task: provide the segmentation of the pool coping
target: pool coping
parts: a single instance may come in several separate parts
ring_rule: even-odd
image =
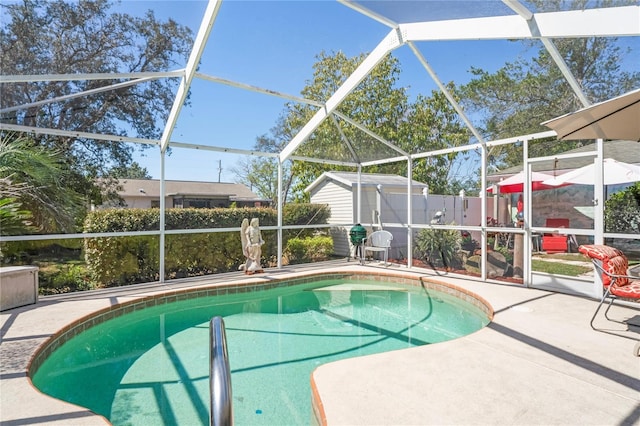
[[[107,313],[116,305],[123,303],[131,309],[140,309],[144,304],[156,303],[160,294],[170,294],[178,298],[189,292],[227,289],[243,283],[241,291],[249,291],[265,284],[265,280],[276,282],[294,279],[308,279],[330,271],[338,271],[339,275],[362,272],[368,275],[372,272],[381,276],[391,277],[406,276],[413,280],[425,277],[429,282],[455,289],[461,293],[478,295],[477,299],[490,306],[497,312],[504,303],[502,295],[496,298],[496,294],[507,292],[526,293],[530,298],[531,290],[516,286],[490,284],[464,279],[432,276],[422,272],[404,269],[396,270],[369,265],[365,267],[345,263],[327,265],[323,272],[322,266],[310,271],[298,267],[291,270],[268,271],[264,274],[249,277],[239,274],[215,278],[209,277],[173,282],[171,286],[162,285],[141,287],[134,289],[113,289],[108,292],[88,294],[77,297],[42,297],[39,304],[2,312],[2,323],[3,339],[0,351],[3,361],[0,421],[4,424],[22,424],[42,422],[65,424],[103,424],[108,423],[105,419],[81,407],[77,407],[42,394],[33,387],[27,375],[29,363],[35,359],[38,349],[54,335],[62,336],[65,332],[69,332],[71,323],[81,324],[93,312]],[[348,409],[349,400],[337,405],[328,396],[334,391],[325,382],[325,372],[334,367],[333,362],[314,372],[311,379],[314,410],[320,409],[316,420],[323,424],[343,424],[339,419]],[[563,295],[586,303],[592,307],[595,301]],[[402,354],[404,350],[388,353],[390,359]],[[384,401],[377,401],[375,405],[384,406]],[[367,411],[366,407],[359,407],[358,411]],[[537,290],[532,291],[542,294],[550,293]],[[222,285],[220,281],[229,281],[228,285]],[[445,342],[432,346],[449,345]],[[5,363],[13,354],[12,362]],[[336,418],[336,412],[343,413]]]

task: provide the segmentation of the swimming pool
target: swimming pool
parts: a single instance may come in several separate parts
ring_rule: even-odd
[[[34,384],[45,393],[88,408],[106,417],[114,424],[206,424],[208,420],[208,321],[214,315],[223,315],[226,324],[233,390],[234,418],[236,424],[309,424],[311,416],[309,376],[316,366],[330,361],[443,341],[471,333],[487,324],[490,316],[481,302],[467,294],[462,294],[466,300],[439,291],[424,282],[394,284],[373,280],[366,276],[340,276],[311,282],[281,283],[263,292],[254,285],[212,297],[198,296],[168,303],[163,299],[143,302],[142,309],[129,306],[122,309],[126,314],[110,313],[101,321],[93,320],[92,325],[49,352],[32,376]]]

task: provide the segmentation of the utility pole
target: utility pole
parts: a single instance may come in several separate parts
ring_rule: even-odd
[[[221,181],[221,177],[222,169],[221,160],[219,160],[218,171],[218,183],[222,182]]]

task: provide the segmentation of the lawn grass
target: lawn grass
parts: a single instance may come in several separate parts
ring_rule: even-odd
[[[554,254],[534,254],[535,258],[544,259],[569,260],[567,261],[579,261],[590,262],[590,260],[579,253],[558,253]]]
[[[592,266],[585,266],[568,264],[563,262],[549,262],[538,259],[532,259],[532,269],[537,272],[543,272],[553,274],[569,276],[578,276],[584,274],[593,270]]]

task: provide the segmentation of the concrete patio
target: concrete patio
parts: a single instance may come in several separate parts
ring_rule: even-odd
[[[590,299],[508,285],[492,284],[441,276],[432,279],[453,284],[475,293],[489,302],[495,311],[493,322],[483,330],[453,341],[321,365],[312,375],[316,410],[327,425],[520,424],[594,424],[627,425],[640,424],[640,358],[633,355],[640,337],[640,305],[614,306],[609,315],[635,325],[607,322],[601,315],[595,324],[603,331],[593,331],[588,324],[597,302]],[[5,425],[46,424],[83,425],[104,424],[109,422],[87,410],[43,395],[34,388],[27,376],[28,363],[39,346],[66,325],[95,311],[119,303],[163,292],[214,284],[247,281],[247,277],[237,272],[211,277],[66,295],[42,297],[37,304],[1,312],[2,341],[0,345],[0,424]],[[362,266],[343,261],[273,270],[249,280],[262,281],[271,277],[286,278],[322,271],[327,268],[333,272],[366,270],[425,276],[399,267],[382,268],[374,264]]]

